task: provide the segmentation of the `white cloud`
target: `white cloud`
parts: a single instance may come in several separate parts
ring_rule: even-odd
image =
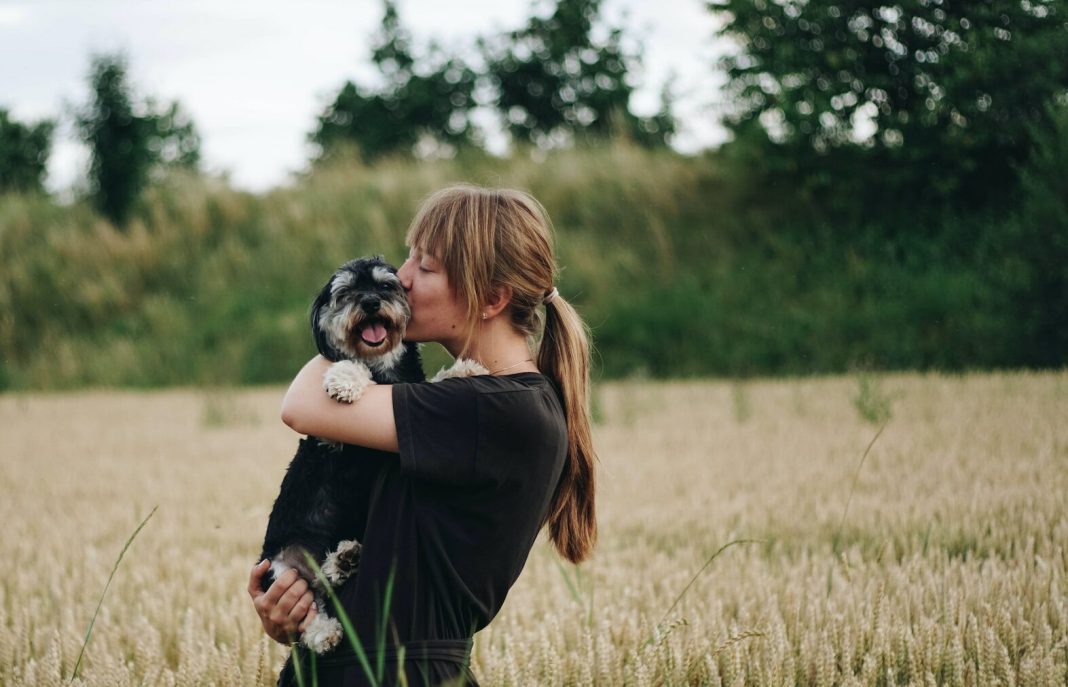
[[[0,30],[16,27],[25,24],[29,16],[29,11],[25,6],[15,5],[0,6]]]

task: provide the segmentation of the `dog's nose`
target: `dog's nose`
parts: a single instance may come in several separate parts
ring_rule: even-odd
[[[369,296],[361,300],[361,306],[367,313],[372,314],[376,313],[379,311],[381,304],[380,298],[376,296]]]

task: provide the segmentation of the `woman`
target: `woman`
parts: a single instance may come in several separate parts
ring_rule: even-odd
[[[443,189],[426,200],[410,227],[406,241],[411,251],[398,273],[413,312],[407,331],[408,340],[440,342],[452,355],[480,362],[490,374],[430,383],[371,386],[353,405],[336,403],[322,390],[322,377],[331,362],[316,356],[295,378],[283,401],[282,420],[298,432],[399,454],[381,471],[374,489],[359,572],[338,594],[354,626],[372,673],[383,663],[385,684],[398,683],[401,669],[408,685],[476,683],[467,666],[472,636],[492,620],[521,571],[539,529],[547,525],[556,551],[575,564],[589,556],[595,541],[594,461],[588,410],[588,344],[582,320],[554,287],[555,263],[548,217],[538,202],[523,192],[464,186]],[[258,589],[266,561],[250,574],[249,590],[268,636],[285,643],[314,616],[310,591],[292,572],[282,575],[265,594]],[[337,656],[317,660],[319,685],[370,684],[369,670],[343,640]],[[291,663],[281,680],[291,679]]]

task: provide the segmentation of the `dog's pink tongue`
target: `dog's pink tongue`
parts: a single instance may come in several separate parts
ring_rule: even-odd
[[[386,329],[381,323],[373,323],[364,328],[361,333],[361,337],[365,342],[373,344],[381,343],[386,337]]]

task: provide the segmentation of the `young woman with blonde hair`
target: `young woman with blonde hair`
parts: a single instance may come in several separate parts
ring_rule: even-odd
[[[557,274],[550,223],[542,205],[525,192],[462,185],[443,189],[425,200],[408,232],[409,255],[398,272],[412,311],[407,340],[440,343],[453,355],[479,362],[490,374],[429,383],[370,386],[353,405],[337,403],[322,390],[322,378],[331,363],[320,356],[310,361],[295,378],[283,401],[282,420],[298,432],[398,454],[380,473],[374,489],[359,571],[338,593],[373,667],[381,658],[387,670],[383,684],[477,684],[468,667],[472,635],[492,621],[520,573],[538,532],[545,526],[559,555],[576,564],[589,556],[596,541],[594,455],[589,418],[589,347],[584,322],[553,285]],[[250,575],[249,591],[268,635],[285,643],[314,616],[310,592],[292,571],[281,576],[265,594],[258,583],[268,566],[262,562]],[[319,685],[364,685],[371,681],[344,639],[336,653],[318,659]],[[291,678],[289,665],[281,681]]]

